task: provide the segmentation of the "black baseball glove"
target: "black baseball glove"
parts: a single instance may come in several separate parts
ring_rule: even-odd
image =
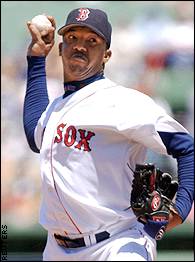
[[[168,222],[170,211],[176,211],[174,205],[172,201],[178,189],[178,182],[173,180],[171,175],[167,173],[163,173],[160,169],[156,168],[154,164],[147,164],[140,165],[142,164],[137,164],[134,173],[134,178],[132,182],[132,188],[130,204],[132,209],[138,220],[140,222],[144,224],[144,229],[149,235],[157,240],[161,239],[166,229]]]

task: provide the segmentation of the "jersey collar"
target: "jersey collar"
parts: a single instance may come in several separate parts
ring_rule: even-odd
[[[64,93],[63,98],[64,98],[68,95],[79,90],[85,86],[89,84],[98,80],[106,78],[105,77],[103,72],[99,73],[88,78],[80,81],[76,81],[68,82],[64,83],[64,87],[65,95]]]

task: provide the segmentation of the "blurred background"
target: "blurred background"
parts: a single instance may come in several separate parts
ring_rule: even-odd
[[[26,54],[27,48],[31,40],[30,36],[25,23],[36,15],[44,13],[55,17],[58,29],[64,24],[67,14],[73,9],[79,7],[92,7],[106,10],[113,27],[113,34],[111,48],[113,55],[106,67],[105,72],[106,76],[112,80],[129,88],[137,89],[153,98],[162,106],[194,136],[194,1],[188,1],[45,1],[1,1],[1,154],[1,225],[7,225],[7,238],[4,242],[4,247],[8,251],[7,260],[18,261],[40,261],[46,240],[46,232],[38,223],[40,199],[41,195],[39,165],[39,155],[34,153],[29,149],[24,134],[22,117],[24,97],[26,86],[26,73],[27,69]],[[158,242],[158,260],[187,261],[194,261],[193,250],[194,222],[194,205],[185,223],[166,234],[163,240]],[[47,71],[49,96],[51,100],[63,93],[63,84],[61,60],[58,54],[58,44],[61,39],[56,35],[56,43],[47,60]],[[176,163],[174,159],[148,152],[148,160],[157,164],[162,170],[170,172],[176,176]]]

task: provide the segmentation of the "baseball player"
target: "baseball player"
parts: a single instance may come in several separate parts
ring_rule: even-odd
[[[42,199],[40,213],[40,223],[48,232],[47,242],[43,254],[43,261],[152,261],[156,259],[156,236],[164,227],[167,231],[184,222],[192,207],[194,188],[193,180],[194,176],[193,139],[187,130],[179,123],[171,117],[148,96],[135,90],[121,86],[115,83],[104,76],[104,68],[111,56],[110,46],[112,29],[106,13],[102,10],[89,8],[78,8],[70,12],[64,25],[58,30],[58,34],[62,37],[62,41],[59,45],[59,52],[62,59],[64,80],[64,95],[49,102],[48,98],[45,66],[47,57],[54,44],[55,18],[48,16],[53,26],[43,38],[31,21],[27,23],[32,39],[28,49],[27,58],[28,65],[27,86],[24,104],[24,128],[28,143],[33,152],[40,154],[40,162],[42,185]],[[179,185],[174,207],[169,212],[167,218],[150,219],[140,222],[129,205],[135,168],[137,164],[144,163],[148,148],[159,154],[169,155],[177,160]],[[152,205],[155,209],[159,199],[155,198]]]

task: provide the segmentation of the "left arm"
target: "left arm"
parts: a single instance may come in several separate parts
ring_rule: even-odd
[[[178,178],[179,186],[176,198],[175,205],[177,213],[170,212],[169,222],[167,227],[167,231],[171,230],[174,227],[184,222],[188,215],[191,209],[194,198],[194,145],[192,136],[190,134],[182,132],[158,132],[163,142],[166,147],[168,154],[173,156],[177,160],[178,172]]]

